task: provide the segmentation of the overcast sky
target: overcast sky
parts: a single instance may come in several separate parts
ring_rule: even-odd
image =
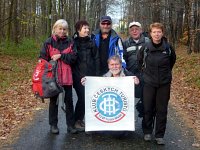
[[[112,6],[108,12],[108,15],[111,16],[112,20],[114,24],[117,23],[115,24],[119,24],[119,20],[121,19],[122,15],[121,16],[122,12],[121,13],[122,9],[121,11],[121,5],[117,5],[119,6]]]

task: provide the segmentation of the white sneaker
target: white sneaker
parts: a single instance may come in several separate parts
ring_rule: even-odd
[[[144,134],[144,140],[147,141],[151,141],[152,139],[151,134]]]
[[[156,138],[156,141],[158,145],[165,145],[165,142],[163,138]]]

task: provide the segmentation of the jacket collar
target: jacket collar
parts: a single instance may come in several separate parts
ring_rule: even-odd
[[[140,38],[139,39],[138,43],[135,42],[132,37],[129,37],[129,41],[130,43],[134,43],[138,44],[145,43],[145,37],[141,34]]]
[[[56,41],[60,40],[64,40],[67,39],[67,36],[59,37],[55,35],[52,35],[52,38]]]
[[[112,29],[111,29],[110,33],[112,38],[118,37],[117,33]],[[96,30],[91,33],[95,35],[102,33],[101,32],[101,30],[99,29]]]

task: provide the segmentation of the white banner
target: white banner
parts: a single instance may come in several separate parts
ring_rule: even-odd
[[[128,76],[126,77],[86,77],[85,88],[85,122],[86,128],[85,126],[85,131],[117,131],[122,130],[131,131],[135,131],[135,112],[134,114],[135,109],[134,98],[135,98],[134,93],[134,81],[133,76]]]

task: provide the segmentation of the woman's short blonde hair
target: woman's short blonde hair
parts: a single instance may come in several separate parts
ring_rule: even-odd
[[[68,28],[68,24],[66,20],[62,19],[60,19],[56,21],[53,26],[52,30],[52,34],[55,34],[55,28],[59,26],[60,26],[67,29]]]
[[[157,28],[162,30],[163,33],[164,31],[164,25],[162,23],[156,22],[151,24],[149,30],[150,28],[150,33],[152,30],[152,28]]]

